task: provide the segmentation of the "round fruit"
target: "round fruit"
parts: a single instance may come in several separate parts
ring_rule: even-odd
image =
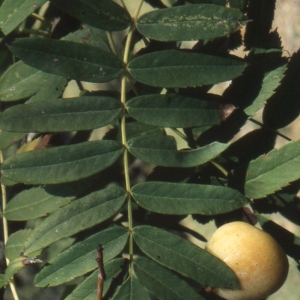
[[[216,230],[206,245],[206,250],[222,260],[234,271],[239,281],[241,289],[237,290],[218,288],[214,289],[215,293],[224,298],[230,300],[260,300],[270,295],[280,288],[286,279],[288,272],[288,260],[283,250],[273,238],[267,233],[247,223],[241,222],[232,222],[222,226]]]

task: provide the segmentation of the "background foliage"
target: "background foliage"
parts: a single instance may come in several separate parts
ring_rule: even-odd
[[[282,290],[270,298],[286,295],[291,299],[299,290],[299,254],[300,238],[289,229],[282,227],[270,220],[272,213],[280,214],[293,224],[299,225],[299,190],[300,160],[299,143],[282,134],[280,130],[293,122],[299,115],[299,51],[287,57],[277,31],[271,31],[275,1],[217,0],[213,1],[191,0],[187,1],[133,0],[128,1],[96,0],[49,1],[3,0],[0,9],[1,42],[0,47],[0,97],[2,108],[0,123],[1,174],[3,237],[7,267],[3,265],[0,283],[5,299],[30,299],[42,297],[52,299],[96,299],[97,274],[96,248],[99,243],[104,249],[104,265],[107,277],[104,283],[104,299],[217,299],[214,295],[205,292],[205,287],[239,287],[235,275],[225,264],[202,249],[215,227],[232,220],[241,220],[260,225],[277,239],[289,256],[290,274]],[[241,128],[252,123],[258,127],[244,134],[238,134]],[[23,286],[52,287],[27,291]],[[279,136],[286,140],[279,148],[275,144]],[[222,86],[222,93],[215,89]]]

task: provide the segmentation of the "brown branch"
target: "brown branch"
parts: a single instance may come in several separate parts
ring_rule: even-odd
[[[102,246],[99,244],[97,247],[98,256],[96,260],[98,264],[98,268],[99,272],[98,272],[97,291],[97,300],[102,300],[103,298],[103,284],[106,277],[103,264],[103,254],[102,250],[103,250]]]

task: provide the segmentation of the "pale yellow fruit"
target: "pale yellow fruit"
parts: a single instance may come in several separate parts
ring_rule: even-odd
[[[288,269],[288,260],[283,250],[273,238],[267,233],[247,223],[241,222],[232,222],[222,226],[216,230],[208,242],[206,246],[207,251],[224,261],[235,273],[241,286],[241,290],[235,290],[220,288],[213,289],[215,293],[224,298],[230,300],[258,300],[263,299],[278,290],[282,285],[287,277]]]

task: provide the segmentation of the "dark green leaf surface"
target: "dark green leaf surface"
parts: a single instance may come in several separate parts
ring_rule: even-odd
[[[5,284],[4,280],[5,276],[4,274],[0,274],[0,288],[2,288]]]
[[[20,140],[25,136],[25,133],[13,132],[9,132],[0,130],[0,148],[1,150],[6,148],[11,145]]]
[[[114,55],[109,52],[103,50],[89,45],[66,41],[50,39],[34,38],[21,38],[12,43],[9,47],[11,51],[27,64],[33,67],[48,73],[54,74],[67,77],[73,79],[92,82],[107,82],[117,78],[122,71],[123,65],[121,61]]]
[[[86,180],[83,182],[78,182],[78,181],[69,183],[35,187],[23,191],[19,193],[10,200],[7,205],[4,212],[5,216],[8,220],[23,221],[33,219],[44,216],[48,213],[58,210],[61,207],[69,203],[81,192],[88,186]]]
[[[151,260],[141,257],[139,257],[134,260],[134,270],[136,275],[138,279],[141,283],[147,290],[158,298],[162,300],[187,300],[185,299],[194,300],[200,300],[205,298],[201,296],[184,281],[172,272]]]
[[[102,231],[89,237],[86,239],[77,243],[50,261],[50,265],[45,266],[37,275],[35,279],[35,283],[37,287],[55,286],[69,281],[87,273],[97,268],[97,264],[95,262],[95,258],[97,255],[96,246],[100,243],[103,248],[103,259],[104,263],[112,259],[122,251],[128,239],[128,231],[123,227],[114,227]]]
[[[52,74],[46,73],[39,71],[42,73],[46,75],[47,75],[44,84],[41,85],[39,90],[37,93],[30,97],[30,98],[26,103],[36,102],[41,101],[52,101],[62,96],[64,90],[67,85],[67,78],[65,77],[60,76]]]
[[[265,105],[267,100],[273,95],[276,89],[280,84],[280,83],[284,76],[284,74],[286,70],[286,65],[284,65],[280,67],[267,73],[264,78],[263,81],[261,90],[259,94],[256,98],[251,105],[244,110],[247,115],[251,117],[260,109]]]
[[[117,291],[113,297],[112,300],[142,300],[140,299],[146,300],[150,300],[150,298],[144,288],[132,274],[126,281],[125,281]]]
[[[82,143],[73,145],[63,146],[41,150],[32,151],[13,156],[4,161],[2,168],[2,175],[6,178],[18,182],[22,182],[26,184],[53,184],[73,181],[87,177],[103,170],[115,162],[117,158],[121,155],[122,149],[122,145],[117,142],[109,140],[103,140],[99,141],[95,141]]]
[[[207,40],[216,38],[226,36],[240,29],[241,27],[239,23],[244,17],[241,11],[237,9],[228,8],[217,5],[204,4],[202,5],[194,5],[180,6],[162,9],[147,13],[140,17],[137,21],[137,28],[140,33],[149,38],[161,41],[177,41],[200,40]]]
[[[82,97],[69,99],[61,99],[49,102],[47,101],[24,104],[14,106],[4,111],[0,116],[0,128],[7,131],[26,132],[64,132],[82,130],[87,130],[99,128],[109,124],[118,117],[121,111],[121,106],[119,101],[116,98],[108,97],[84,96]]]
[[[188,150],[182,150],[180,151],[176,150],[176,142],[174,138],[170,136],[148,136],[144,137],[139,137],[128,140],[128,145],[130,153],[136,157],[144,161],[161,166],[174,167],[190,167],[199,165],[204,163],[210,160],[218,155],[225,150],[228,146],[228,144],[223,144],[216,142],[198,149]]]
[[[64,299],[66,300],[95,300],[97,296],[97,290],[96,290],[98,274],[98,270],[96,270],[87,278],[74,290],[72,292],[69,296]],[[106,294],[111,284],[115,278],[122,269],[122,268],[125,263],[125,259],[117,258],[105,264],[104,265],[105,272],[106,276],[104,283],[103,292],[103,296]]]
[[[25,229],[27,230],[20,230],[10,235],[5,246],[5,256],[11,261],[15,259],[20,257],[22,250],[23,252],[24,243],[28,237],[31,233],[31,230]]]
[[[130,24],[130,16],[125,9],[120,6],[114,2],[110,0],[77,0],[67,1],[55,0],[51,0],[52,4],[53,3],[62,10],[66,12],[70,15],[82,21],[82,22],[98,28],[110,31],[114,31],[126,29]]]
[[[160,182],[147,182],[143,183],[139,183],[132,188],[132,194],[137,203],[144,208],[150,211],[165,214],[172,214],[177,215],[192,214],[215,215],[232,211],[248,204],[247,200],[242,194],[235,190],[227,187],[220,186],[193,184],[187,184]]]
[[[164,132],[163,128],[158,127],[139,122],[131,122],[126,124],[126,133],[127,139],[130,139],[135,137],[144,136],[149,135],[147,136],[154,135],[160,135],[164,134]],[[117,136],[117,140],[120,141],[121,141],[121,132],[119,131]]]
[[[22,269],[26,267],[25,266],[22,262],[23,259],[24,261],[24,257],[19,257],[11,261],[10,262],[8,266],[5,271],[4,278],[4,285],[5,285],[10,281],[14,274],[15,274]]]
[[[227,58],[204,54],[175,50],[166,50],[143,55],[142,55],[130,61],[128,65],[128,69],[130,73],[136,80],[148,85],[152,86],[169,88],[172,87],[176,87],[180,88],[200,86],[214,84],[233,79],[242,74],[246,64],[240,60],[235,59],[231,57]]]
[[[80,29],[74,32],[69,33],[69,34],[61,39],[62,40],[81,43],[93,46],[101,49],[105,51],[110,51],[110,50],[106,42],[107,38],[107,36],[106,31],[99,29],[92,27],[94,28],[86,28]]]
[[[6,35],[14,29],[28,16],[42,5],[48,1],[46,0],[34,0],[36,1],[28,0],[13,0],[13,2],[10,0],[5,0],[2,4],[0,8],[0,28],[2,32]]]
[[[2,76],[0,80],[0,101],[14,101],[27,98],[33,96],[35,98],[42,97],[46,97],[42,100],[48,100],[56,99],[62,92],[62,88],[66,85],[67,81],[65,77],[60,76],[51,74],[47,74],[27,65],[24,62],[20,61],[11,66]]]
[[[91,227],[104,221],[116,214],[123,204],[126,197],[126,191],[119,187],[112,187],[97,191],[92,193],[84,197],[77,200],[55,212],[46,218],[39,226],[34,229],[25,244],[25,255],[35,254],[54,242],[73,235],[78,232]],[[94,246],[96,247],[98,243]]]
[[[220,122],[221,109],[212,109],[209,102],[194,98],[173,94],[168,94],[166,95],[148,95],[136,97],[127,102],[126,106],[130,115],[137,120],[148,124],[165,127],[183,128],[216,124]]]
[[[149,226],[139,226],[134,228],[134,239],[142,251],[148,256],[160,264],[190,278],[191,278],[205,286],[238,288],[239,285],[234,273],[226,264],[206,251],[198,247],[187,240],[161,229]]]
[[[300,174],[300,140],[295,142],[290,142],[278,149],[273,150],[267,154],[260,157],[253,161],[251,161],[247,170],[245,186],[245,195],[252,199],[256,199],[264,197],[267,195],[279,190],[290,182],[299,178]]]

